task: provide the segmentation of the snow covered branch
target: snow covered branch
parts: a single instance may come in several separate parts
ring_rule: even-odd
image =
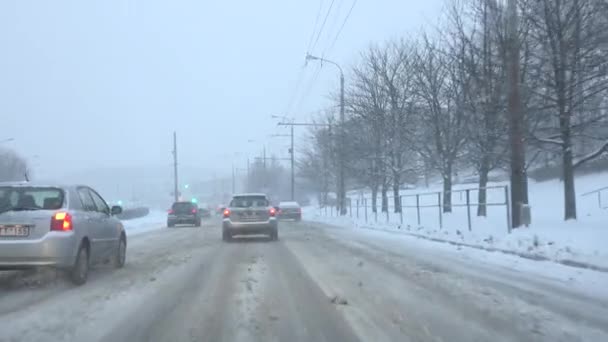
[[[586,162],[596,158],[600,156],[602,154],[606,152],[608,152],[608,140],[603,143],[604,144],[594,151],[580,158],[579,160],[575,161],[573,167],[576,168],[580,166]]]

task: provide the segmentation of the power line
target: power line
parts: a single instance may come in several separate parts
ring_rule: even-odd
[[[308,45],[307,50],[308,51],[310,51],[313,39],[315,35],[318,22],[322,10],[323,4],[323,0],[322,0],[319,2],[319,6],[315,20],[312,33],[311,34]]]
[[[322,24],[318,32],[317,36],[313,45],[311,49],[309,49],[309,52],[313,50],[316,46],[318,42],[322,32],[326,24],[328,18],[330,14],[335,1],[336,0],[332,0],[329,7],[327,12],[325,16]]]
[[[338,1],[334,7],[334,9],[332,17],[328,22],[327,28],[326,33],[326,38],[325,40],[326,46],[324,50],[326,50],[331,37],[333,36],[336,31],[337,25],[341,16],[342,10],[342,8],[344,4],[344,0],[338,0]],[[330,24],[329,21],[330,21],[332,22]]]
[[[316,70],[309,82],[298,102],[296,107],[300,107],[303,103],[310,93],[314,84],[318,78],[319,75],[322,67],[319,65]]]
[[[297,95],[301,85],[304,73],[304,67],[301,67],[299,71],[296,83],[296,85],[293,91],[286,108],[285,113],[290,114],[292,107]]]
[[[332,50],[340,35],[345,26],[345,25],[349,18],[358,0],[354,0],[341,26],[328,49],[326,50],[328,54],[331,50]],[[324,51],[322,55],[325,55],[325,51]]]

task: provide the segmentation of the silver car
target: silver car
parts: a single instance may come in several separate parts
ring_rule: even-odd
[[[72,281],[78,285],[86,283],[90,265],[111,260],[117,268],[124,267],[126,255],[126,235],[122,224],[115,216],[123,211],[118,205],[110,208],[101,196],[92,188],[85,186],[60,186],[23,182],[21,183],[0,183],[0,270],[21,269],[43,266],[49,266],[68,270]]]
[[[235,235],[265,234],[269,235],[272,240],[278,240],[278,223],[276,218],[277,212],[275,208],[271,206],[266,194],[256,193],[250,194],[242,194],[234,195],[228,207],[224,209],[222,226],[223,230],[223,240],[228,241]]]

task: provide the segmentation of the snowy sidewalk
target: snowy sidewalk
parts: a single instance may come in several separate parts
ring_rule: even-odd
[[[533,226],[515,230],[509,235],[504,228],[481,227],[469,232],[465,226],[449,224],[444,229],[411,226],[407,225],[402,226],[396,223],[367,223],[348,217],[328,217],[311,213],[306,220],[323,223],[350,229],[369,229],[413,236],[429,240],[497,252],[516,255],[529,259],[540,260],[549,260],[567,265],[608,272],[608,224],[595,224],[584,225],[578,222],[565,222],[558,225],[542,227]]]
[[[471,205],[471,229],[469,230],[467,208],[462,206],[462,196],[453,195],[452,200],[454,205],[452,213],[439,215],[440,209],[429,205],[434,200],[437,204],[437,199],[432,197],[422,204],[419,210],[420,224],[418,224],[417,210],[408,203],[402,215],[394,213],[391,206],[388,215],[384,213],[372,214],[370,207],[356,207],[360,202],[354,201],[352,212],[343,217],[336,217],[333,212],[310,207],[305,209],[305,219],[351,229],[364,228],[382,231],[402,233],[434,241],[460,245],[490,251],[497,251],[537,260],[549,260],[571,266],[575,266],[608,272],[608,209],[602,209],[598,204],[597,196],[584,196],[585,193],[608,185],[608,173],[601,173],[576,177],[578,216],[578,220],[563,222],[563,185],[558,179],[542,182],[529,181],[529,194],[532,211],[532,223],[530,227],[517,229],[509,233],[507,227],[507,212],[504,206],[488,206],[487,217],[476,217],[476,206]],[[504,189],[488,191],[488,201],[496,203],[504,203]],[[411,200],[412,194],[442,190],[439,188],[403,190],[404,201]],[[455,185],[454,189],[469,188],[475,185]],[[505,182],[488,185],[504,186]],[[357,198],[354,192],[350,197]],[[603,202],[608,203],[608,197]]]

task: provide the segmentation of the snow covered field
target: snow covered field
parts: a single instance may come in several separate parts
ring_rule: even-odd
[[[157,210],[151,210],[147,216],[140,218],[130,220],[126,220],[122,221],[128,236],[132,236],[144,233],[150,231],[155,230],[162,229],[166,228],[167,213],[163,211]]]
[[[467,207],[459,206],[453,208],[453,214],[442,214],[443,226],[439,227],[439,215],[437,207],[420,208],[420,224],[418,226],[416,208],[409,208],[415,204],[415,197],[404,197],[403,204],[409,207],[404,209],[402,225],[400,215],[390,212],[387,220],[386,213],[379,213],[377,218],[372,214],[371,209],[367,207],[367,222],[365,218],[365,208],[360,206],[357,219],[356,204],[353,204],[353,212],[344,217],[333,216],[323,210],[308,208],[306,217],[311,220],[352,228],[363,228],[402,232],[423,237],[474,246],[491,250],[498,250],[515,253],[534,258],[546,259],[580,265],[608,269],[608,210],[599,208],[597,195],[582,196],[582,194],[608,185],[608,173],[577,177],[576,181],[578,214],[578,221],[563,222],[563,186],[558,179],[539,183],[530,180],[530,203],[532,210],[532,224],[528,227],[515,230],[509,234],[507,228],[507,214],[505,206],[489,206],[487,219],[476,217],[477,206],[471,206],[471,230],[469,231],[467,221]],[[488,203],[504,203],[504,189],[498,188],[488,190]],[[437,197],[432,195],[420,197],[420,205],[437,204]],[[455,192],[453,196],[453,204],[465,204],[465,193]],[[441,191],[437,188],[403,191],[402,196],[425,192]],[[475,184],[456,185],[453,189],[475,188]],[[477,202],[477,192],[470,192],[471,202]],[[608,193],[605,192],[603,201],[608,205]],[[507,183],[494,183],[493,186],[501,186]]]

